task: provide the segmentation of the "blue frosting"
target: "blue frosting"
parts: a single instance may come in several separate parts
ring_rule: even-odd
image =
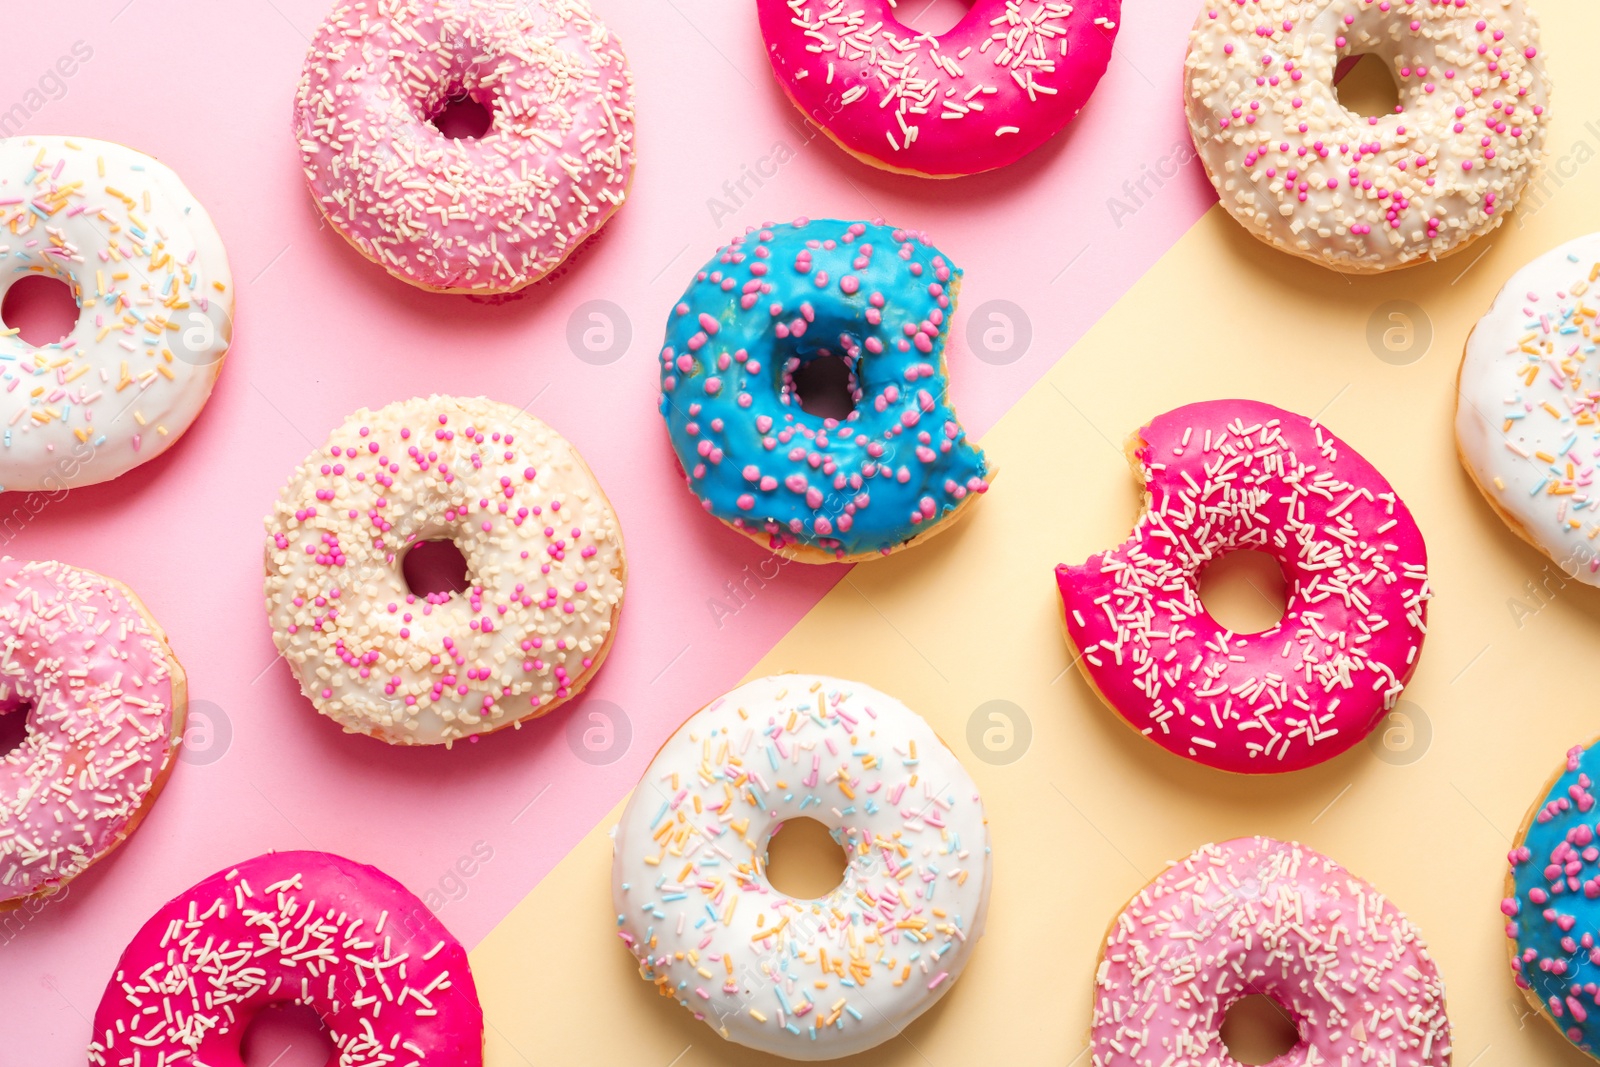
[[[1595,1036],[1600,1020],[1600,837],[1594,783],[1600,760],[1595,747],[1571,749],[1564,772],[1540,804],[1523,837],[1510,856],[1514,895],[1503,902],[1507,934],[1516,944],[1517,956],[1512,965],[1518,985],[1533,992],[1544,1010],[1571,1042],[1596,1059]]]
[[[919,234],[874,223],[802,220],[752,231],[723,248],[698,274],[670,316],[661,355],[662,413],[691,488],[711,514],[780,550],[798,543],[845,558],[890,552],[944,520],[972,493],[988,489],[985,456],[969,442],[948,401],[943,352],[960,272]],[[800,366],[824,356],[841,357],[851,369],[854,410],[841,421],[804,412],[793,391],[793,374]]]

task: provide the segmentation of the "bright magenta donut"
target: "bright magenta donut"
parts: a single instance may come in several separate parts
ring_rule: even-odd
[[[341,1065],[482,1067],[484,1023],[466,951],[416,896],[381,871],[327,853],[305,851],[265,854],[215,874],[167,903],[140,929],[122,955],[96,1013],[87,1062],[93,1067],[243,1067],[239,1041],[257,1013],[270,1005],[293,1003],[313,1008],[325,1024]]]
[[[1121,0],[977,0],[959,24],[937,37],[899,22],[893,0],[756,0],[760,23],[774,73],[795,105],[847,152],[881,169],[930,177],[954,177],[1007,166],[1045,143],[1077,115],[1107,69],[1120,18]]]
[[[1130,442],[1129,452],[1145,483],[1146,507],[1129,541],[1080,565],[1057,567],[1068,638],[1091,685],[1128,724],[1173,753],[1238,774],[1294,771],[1328,760],[1361,741],[1395,703],[1414,669],[1423,640],[1430,589],[1424,540],[1407,507],[1375,467],[1315,421],[1256,401],[1228,400],[1192,404],[1159,416]],[[1199,574],[1207,563],[1240,548],[1275,556],[1290,587],[1284,618],[1261,634],[1233,634],[1208,614],[1199,597]]]

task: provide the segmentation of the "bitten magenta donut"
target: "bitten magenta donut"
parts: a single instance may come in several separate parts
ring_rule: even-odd
[[[1326,1067],[1382,1064],[1397,1067],[1450,1067],[1452,1043],[1443,981],[1415,925],[1382,893],[1326,857],[1301,846],[1258,836],[1204,846],[1154,879],[1112,923],[1097,974],[1091,1041],[1093,1067],[1220,1067],[1233,1064],[1219,1031],[1230,1007],[1249,995],[1271,997],[1294,1023],[1300,1039],[1291,1051],[1272,1061],[1274,1067]]]
[[[951,989],[983,933],[992,877],[985,812],[974,781],[925,720],[899,702],[864,685],[810,675],[782,675],[748,682],[693,715],[660,750],[635,791],[614,834],[613,894],[620,937],[639,961],[641,975],[729,1041],[795,1060],[828,1060],[863,1051],[893,1038]],[[795,900],[777,891],[765,876],[769,843],[785,821],[803,816],[823,823],[849,859],[841,885],[818,900]]]
[[[483,1063],[484,1021],[466,951],[416,896],[380,870],[325,853],[305,851],[263,855],[215,874],[167,903],[142,927],[124,951],[97,1010],[87,1059],[91,1067],[204,1063],[210,1067],[243,1067],[239,1042],[260,1009],[277,1004],[301,1004],[315,1009],[338,1051],[338,1064],[477,1067]]]
[[[1538,50],[1539,24],[1522,0],[1378,0],[1208,0],[1193,29],[1185,68],[1188,123],[1197,149],[1225,209],[1256,237],[1284,251],[1337,270],[1368,274],[1446,256],[1500,225],[1540,164],[1550,88]],[[1340,60],[1368,53],[1382,60],[1394,74],[1401,102],[1392,115],[1362,117],[1341,106],[1333,79]]]
[[[1544,254],[1515,273],[1469,336],[1459,373],[1456,430],[1460,460],[1492,508],[1513,531],[1553,560],[1570,576],[1591,585],[1600,585],[1600,516],[1595,515],[1592,487],[1600,441],[1596,416],[1600,379],[1593,364],[1595,310],[1590,286],[1600,277],[1600,234],[1590,234]]]
[[[1120,18],[1121,0],[977,0],[957,25],[937,36],[903,25],[892,0],[757,0],[757,9],[770,63],[786,94],[805,115],[852,156],[881,169],[927,177],[954,177],[1003,167],[1039,147],[1075,118],[1103,76],[1111,56]]]
[[[631,71],[618,43],[583,0],[455,0],[447,5],[418,0],[349,0],[339,3],[315,36],[296,96],[295,126],[310,191],[327,220],[361,252],[397,277],[425,290],[505,294],[548,275],[612,216],[627,196],[634,165],[634,91]],[[453,100],[473,99],[493,114],[489,131],[477,140],[450,138],[429,122]]]
[[[1291,772],[1331,759],[1363,739],[1394,704],[1413,671],[1423,642],[1430,589],[1424,540],[1408,509],[1376,468],[1315,421],[1254,401],[1228,400],[1192,404],[1159,416],[1128,441],[1129,457],[1145,486],[1145,508],[1129,541],[1080,565],[1057,567],[1068,641],[1088,682],[1128,724],[1169,751],[1209,766],[1238,773]],[[1275,557],[1290,587],[1285,616],[1261,634],[1233,634],[1212,619],[1199,599],[1198,576],[1206,563],[1237,549],[1254,549]]]
[[[1502,907],[1513,978],[1535,1010],[1583,1052],[1598,1060],[1596,1025],[1600,1020],[1600,859],[1596,846],[1595,775],[1600,769],[1600,755],[1594,743],[1569,749],[1566,760],[1528,812],[1510,854]]]
[[[13,330],[0,328],[0,491],[59,491],[110,480],[166,452],[195,421],[211,394],[232,338],[233,288],[225,247],[208,214],[172,170],[147,155],[116,144],[84,138],[29,137],[0,140],[0,260],[0,298],[20,279],[36,276],[58,279],[70,287],[81,311],[75,325],[63,340],[35,348]]]
[[[618,517],[575,447],[539,419],[490,400],[433,396],[356,412],[293,474],[266,523],[266,602],[276,644],[316,708],[346,729],[397,744],[446,744],[544,715],[586,688],[610,651],[623,601],[626,566]],[[413,595],[402,574],[403,557],[416,543],[452,541],[467,561],[469,587],[461,594]]]
[[[670,315],[661,356],[661,411],[689,486],[710,514],[782,556],[806,562],[865,561],[908,547],[948,528],[988,487],[992,471],[982,452],[969,443],[948,399],[945,347],[961,273],[919,233],[873,223],[802,219],[790,225],[767,225],[734,240],[698,273]],[[799,368],[821,358],[841,358],[848,366],[854,409],[842,420],[813,415],[802,408],[793,383]]]
[[[170,774],[184,728],[187,705],[186,679],[161,629],[126,585],[58,562],[4,559],[0,568],[0,715],[27,715],[27,733],[19,746],[0,758],[0,912],[19,907],[31,898],[51,896],[130,837],[151,808]]]

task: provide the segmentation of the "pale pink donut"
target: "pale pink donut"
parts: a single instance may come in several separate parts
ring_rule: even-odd
[[[96,1013],[88,1058],[90,1067],[243,1066],[239,1041],[258,1011],[271,1005],[292,1003],[314,1007],[339,1052],[337,1064],[401,1067],[481,1067],[484,1021],[466,951],[416,895],[379,870],[326,853],[303,851],[262,855],[211,876],[167,903],[139,930],[121,956]]]
[[[627,195],[634,164],[633,76],[618,43],[583,0],[388,0],[343,0],[324,22],[309,51],[296,97],[295,127],[311,192],[325,216],[356,248],[400,279],[433,291],[495,293],[514,291],[547,275],[608,220]],[[449,100],[469,97],[492,111],[492,125],[480,140],[458,140],[445,136],[429,122]]]
[[[27,561],[0,559],[0,715],[27,715],[27,734],[19,747],[0,757],[0,913],[54,893],[125,841],[141,822],[169,777],[183,731],[187,706],[186,679],[161,630],[128,587],[103,576],[53,561]]]
[[[1129,455],[1144,481],[1147,504],[1130,540],[1079,565],[1056,568],[1069,642],[1080,654],[1079,665],[1100,696],[1135,729],[1175,754],[1224,770],[1241,773],[1291,772],[1328,760],[1363,740],[1394,705],[1416,666],[1426,629],[1426,605],[1431,596],[1424,539],[1404,502],[1372,464],[1315,421],[1257,401],[1229,400],[1191,404],[1159,416],[1130,440]],[[1199,574],[1207,563],[1239,548],[1259,550],[1276,558],[1290,587],[1284,618],[1260,634],[1233,634],[1209,615],[1199,597]]]
[[[897,19],[894,0],[757,0],[759,19],[774,73],[795,105],[848,152],[867,163],[888,170],[928,177],[954,177],[1006,166],[1042,145],[1076,116],[1100,80],[1110,60],[1120,18],[1121,0],[977,0],[959,24],[938,37],[906,26]]]
[[[1272,1061],[1273,1067],[1447,1067],[1451,1062],[1451,1027],[1445,1010],[1444,983],[1415,925],[1378,890],[1321,854],[1299,845],[1257,836],[1204,846],[1153,879],[1112,923],[1097,973],[1091,1041],[1093,1067],[1238,1067],[1219,1035],[1223,1019],[1236,1001],[1255,994],[1271,997],[1295,1025],[1300,1039],[1293,1049]]]

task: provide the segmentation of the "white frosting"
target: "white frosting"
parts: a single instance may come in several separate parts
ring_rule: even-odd
[[[867,1050],[893,1037],[951,988],[983,931],[992,875],[983,802],[966,770],[925,721],[898,701],[861,684],[810,675],[782,675],[748,682],[697,713],[662,747],[633,796],[614,835],[613,888],[619,931],[640,962],[640,973],[731,1041],[796,1060],[827,1060]],[[775,891],[765,874],[768,843],[785,819],[809,817],[827,826],[850,858],[841,886],[817,901],[795,900]]]
[[[0,142],[0,298],[17,280],[35,273],[58,278],[72,287],[82,313],[66,339],[37,349],[9,330],[0,339],[0,490],[53,491],[110,480],[165,451],[194,421],[209,397],[232,337],[233,285],[224,245],[210,218],[172,170],[148,156],[120,145],[83,138],[25,137]]]
[[[398,744],[445,744],[546,714],[582,690],[597,673],[614,639],[624,593],[626,563],[618,519],[597,481],[571,442],[530,414],[487,399],[433,396],[354,413],[291,477],[266,523],[266,602],[276,644],[317,709],[347,729]],[[419,541],[452,540],[467,562],[468,589],[456,594],[413,595],[402,572],[405,553]]]
[[[1489,501],[1526,537],[1572,576],[1591,585],[1600,585],[1600,503],[1594,487],[1600,444],[1600,361],[1595,358],[1595,318],[1600,312],[1600,292],[1592,288],[1600,274],[1600,234],[1591,234],[1567,243],[1529,263],[1511,277],[1468,339],[1460,374],[1456,430],[1462,460]]]
[[[1443,256],[1501,224],[1541,159],[1549,86],[1538,50],[1538,22],[1521,0],[1460,0],[1455,4],[1353,0],[1208,0],[1198,16],[1186,62],[1186,106],[1191,133],[1225,209],[1257,237],[1285,251],[1336,269],[1371,273]],[[1354,114],[1340,104],[1333,79],[1341,58],[1365,54],[1380,58],[1394,72],[1401,106],[1397,113],[1369,118]]]

